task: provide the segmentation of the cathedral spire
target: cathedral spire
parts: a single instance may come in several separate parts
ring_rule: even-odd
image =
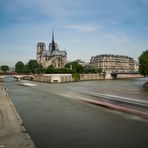
[[[54,30],[52,28],[52,43],[54,43]]]
[[[55,50],[55,46],[54,37],[54,30],[52,28],[52,48],[51,53]]]

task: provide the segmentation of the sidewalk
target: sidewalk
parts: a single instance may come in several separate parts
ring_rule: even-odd
[[[27,134],[25,129],[22,125],[22,121],[17,112],[13,104],[6,91],[4,87],[0,85],[0,148],[35,148],[35,146],[29,135],[30,134]]]

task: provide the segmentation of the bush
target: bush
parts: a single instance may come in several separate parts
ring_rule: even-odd
[[[74,73],[73,72],[72,77],[74,81],[79,81],[80,79],[80,74],[76,73]]]

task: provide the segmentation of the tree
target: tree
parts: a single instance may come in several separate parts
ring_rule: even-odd
[[[78,64],[78,62],[70,62],[66,64],[65,67],[66,68],[67,68],[77,73],[83,73],[84,69],[83,69],[82,65]]]
[[[1,70],[4,72],[2,73],[6,72],[5,73],[9,70],[9,67],[6,65],[2,65],[1,68]]]
[[[25,66],[23,62],[22,61],[18,61],[15,65],[15,71],[18,73],[23,73],[24,71],[24,66]]]
[[[37,69],[41,68],[43,67],[39,64],[38,64],[36,60],[29,60],[29,61],[26,66],[28,67],[25,69],[29,69],[32,73],[35,73]]]
[[[102,74],[100,73],[102,73],[102,69],[101,68],[97,68],[95,69],[96,73]]]
[[[79,73],[83,73],[84,71],[84,69],[82,65],[78,64],[77,69],[76,67],[76,72]]]
[[[98,71],[94,68],[89,66],[85,66],[84,69],[84,73],[88,74],[89,73],[98,73]]]
[[[31,71],[28,67],[28,65],[24,65],[23,73],[28,74],[32,73],[31,72]]]
[[[140,63],[139,68],[139,72],[145,76],[148,75],[148,50],[146,50],[140,55],[139,60],[139,65]]]
[[[69,68],[68,69],[76,71],[76,66],[77,68],[78,64],[77,62],[70,62],[66,64],[65,67],[65,68]]]

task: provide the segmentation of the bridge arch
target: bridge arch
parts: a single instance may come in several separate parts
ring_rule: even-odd
[[[10,75],[1,75],[0,77],[0,81],[10,81],[17,80],[17,78],[13,77]]]
[[[34,76],[32,75],[1,75],[0,77],[0,81],[5,81],[3,80],[7,77],[11,77],[17,80],[17,81],[23,78],[25,78],[29,80],[33,80]]]
[[[24,79],[22,78],[29,80],[33,80],[34,76],[32,75],[23,75],[18,78],[20,79]]]

